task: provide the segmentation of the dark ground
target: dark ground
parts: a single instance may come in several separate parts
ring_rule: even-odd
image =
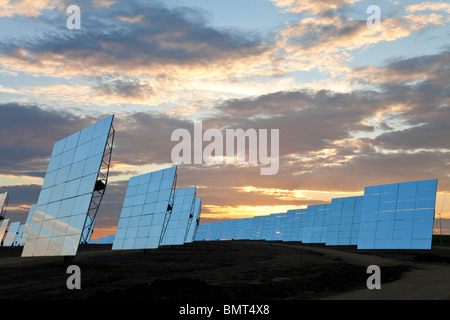
[[[220,242],[196,242],[181,246],[161,247],[145,255],[142,250],[112,251],[110,245],[82,245],[72,263],[81,268],[81,290],[69,290],[65,284],[69,276],[62,257],[20,258],[22,247],[0,248],[0,300],[65,300],[69,299],[110,300],[215,300],[267,300],[372,299],[450,299],[450,248],[435,245],[431,250],[358,250],[354,247],[332,247],[294,243],[254,241],[224,241]],[[382,290],[368,290],[365,281],[370,275],[365,272],[370,264],[380,265]],[[436,279],[427,276],[423,285],[423,274],[433,274]]]

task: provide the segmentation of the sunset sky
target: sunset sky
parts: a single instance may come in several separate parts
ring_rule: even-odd
[[[203,197],[201,222],[240,218],[280,212],[313,204],[327,203],[336,197],[362,195],[365,186],[425,179],[439,179],[435,218],[442,217],[442,233],[450,234],[450,189],[450,3],[445,1],[271,0],[171,0],[165,1],[65,0],[0,0],[0,192],[9,191],[8,219],[25,222],[30,205],[37,201],[54,142],[113,113],[116,132],[109,184],[98,215],[93,238],[115,233],[128,181],[132,176],[172,166],[171,150],[178,143],[171,141],[171,132],[182,127],[193,132],[194,121],[202,121],[203,129],[279,129],[280,164],[277,175],[260,175],[261,165],[205,164],[179,165],[177,187],[197,186],[197,196]],[[68,29],[66,7],[77,4],[81,10],[81,29]],[[374,4],[381,8],[380,28],[369,28],[367,8]]]

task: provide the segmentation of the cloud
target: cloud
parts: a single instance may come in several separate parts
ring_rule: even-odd
[[[276,176],[260,176],[260,166],[210,165],[180,165],[177,187],[199,186],[198,195],[204,198],[205,212],[210,216],[226,216],[227,212],[254,212],[271,206],[279,208],[308,205],[324,201],[292,196],[303,190],[337,192],[360,192],[364,186],[421,179],[439,178],[439,191],[450,191],[450,182],[447,177],[450,146],[448,142],[450,113],[448,50],[438,54],[411,58],[398,58],[378,67],[356,69],[354,73],[369,74],[365,80],[377,87],[376,91],[364,90],[339,93],[328,90],[300,90],[283,91],[246,98],[222,101],[203,115],[203,128],[234,129],[280,129],[280,169]],[[54,142],[86,126],[102,116],[83,116],[70,112],[14,103],[0,105],[0,135],[7,138],[0,141],[1,150],[5,150],[5,156],[0,159],[1,174],[32,175],[42,177]],[[105,198],[105,215],[116,222],[126,186],[125,182],[127,175],[135,174],[152,166],[171,165],[171,149],[177,144],[170,139],[173,130],[181,128],[193,131],[193,122],[189,118],[162,112],[117,112],[114,123],[116,133],[111,176],[115,178],[109,198]],[[153,83],[142,83],[135,77],[113,74],[93,79],[99,88],[112,95],[145,96],[145,89],[153,88]],[[108,219],[102,219],[105,226]]]
[[[318,0],[314,1],[302,0],[270,0],[277,6],[282,8],[288,12],[301,13],[306,12],[310,12],[314,14],[317,14],[332,10],[335,10],[347,4],[353,4],[358,2],[361,0]]]
[[[65,3],[68,1],[60,0],[4,0],[0,0],[0,6],[2,9],[0,12],[0,17],[11,17],[17,15],[28,17],[38,17],[42,15],[42,10],[51,10],[56,9],[61,10],[66,7]]]
[[[282,92],[261,96],[251,99],[231,100],[217,107],[217,112],[214,119],[208,121],[216,127],[228,126],[232,128],[267,128],[280,129],[280,155],[299,154],[331,147],[333,142],[351,137],[350,133],[354,131],[372,131],[373,127],[369,124],[365,124],[363,120],[369,117],[384,107],[384,101],[380,100],[375,92],[365,91],[367,92],[345,94],[332,92],[325,90],[316,91],[308,90],[298,90],[300,91]]]
[[[0,12],[0,17],[11,17],[16,16],[33,17],[42,17],[45,11],[51,11],[55,10],[61,12],[65,11],[68,6],[74,4],[73,1],[65,0],[0,0],[0,7],[3,9]],[[97,8],[106,8],[116,3],[116,1],[110,0],[89,0],[85,1],[77,1],[77,5],[81,5],[82,9]]]
[[[450,4],[448,3],[436,2],[426,1],[417,4],[411,5],[406,6],[405,10],[408,11],[413,12],[430,10],[433,11],[443,11],[450,14]]]
[[[120,77],[122,76],[115,77],[111,75],[106,75],[98,78],[99,85],[93,88],[95,98],[105,98],[109,100],[112,100],[116,103],[147,103],[155,94],[155,93],[151,86],[145,82],[135,77]]]
[[[386,42],[392,42],[409,37],[418,32],[422,31],[431,26],[446,26],[450,21],[448,15],[434,12],[418,13],[411,14],[411,10],[398,6],[396,14],[383,12],[380,28],[368,28],[366,19],[370,16],[359,6],[353,6],[357,1],[320,1],[282,0],[274,1],[277,5],[293,12],[301,13],[298,20],[288,23],[276,33],[276,49],[272,57],[272,67],[282,74],[299,70],[308,71],[317,70],[322,73],[345,81],[352,77],[352,69],[350,65],[356,53],[360,54],[365,50]]]
[[[401,57],[387,61],[383,66],[367,66],[355,69],[352,75],[353,81],[382,85],[386,86],[406,84],[414,82],[420,82],[430,80],[440,86],[448,84],[450,57],[450,50],[445,50],[435,54],[409,58]]]
[[[379,87],[380,93],[392,107],[385,110],[384,119],[393,124],[388,130],[372,140],[373,144],[383,148],[392,150],[399,149],[407,150],[428,149],[437,149],[450,150],[450,144],[447,138],[449,134],[448,124],[450,120],[450,87],[448,83],[450,76],[450,52],[447,50],[437,54],[394,60],[383,66],[362,68],[355,71],[355,76]]]
[[[205,20],[199,13],[190,9],[168,9],[160,5],[144,5],[140,3],[131,3],[126,6],[118,4],[113,5],[107,10],[95,9],[88,15],[83,16],[83,24],[78,33],[67,30],[49,31],[43,39],[0,44],[4,58],[1,62],[8,67],[13,67],[17,70],[62,76],[91,75],[119,72],[126,75],[132,75],[199,72],[212,67],[213,72],[226,72],[227,68],[232,68],[227,72],[232,72],[235,62],[248,61],[264,52],[264,45],[260,40],[225,31],[220,31],[206,25]],[[141,17],[133,23],[123,17]]]
[[[413,8],[401,10],[399,16],[383,18],[381,29],[369,29],[366,25],[367,14],[363,12],[360,19],[355,18],[355,12],[350,12],[351,6],[358,1],[319,1],[311,2],[288,0],[274,2],[280,7],[300,13],[298,21],[291,22],[273,32],[273,37],[251,34],[236,30],[214,28],[201,11],[182,7],[169,9],[160,3],[131,2],[126,4],[119,2],[82,2],[82,26],[80,30],[68,30],[55,27],[55,19],[65,19],[60,12],[42,17],[39,21],[45,24],[43,35],[0,42],[0,64],[5,72],[22,72],[34,75],[44,75],[71,81],[71,84],[41,85],[21,89],[19,93],[26,96],[27,101],[38,101],[36,97],[55,104],[59,101],[65,106],[77,104],[83,107],[96,106],[138,105],[142,109],[164,109],[167,114],[188,116],[213,107],[221,101],[266,93],[278,91],[287,86],[296,90],[301,85],[288,75],[300,71],[318,71],[323,75],[331,76],[335,87],[350,93],[354,70],[349,64],[355,51],[361,51],[383,42],[389,42],[404,38],[429,26],[444,26],[449,21],[439,12],[424,12]],[[59,2],[45,10],[58,10],[65,3]],[[267,82],[263,85],[257,80],[262,78]]]
[[[25,87],[18,93],[26,96],[27,101],[36,102],[36,96],[55,105],[59,99],[65,106],[77,103],[85,108],[92,105],[103,106],[132,104],[154,109],[163,106],[170,113],[182,114],[184,109],[196,110],[210,107],[220,99],[231,95],[236,91],[243,92],[242,88],[235,86],[231,92],[226,92],[219,85],[211,86],[212,83],[222,83],[232,77],[237,78],[272,73],[268,69],[271,47],[261,36],[233,30],[218,29],[211,26],[205,16],[197,10],[186,8],[168,8],[160,3],[146,3],[137,1],[125,4],[121,2],[109,4],[108,10],[88,2],[82,8],[81,30],[69,30],[60,27],[60,21],[65,19],[60,12],[44,15],[35,22],[40,24],[40,34],[6,41],[0,41],[0,65],[4,72],[22,73],[59,79],[58,84],[45,85],[45,81],[34,87]],[[207,83],[211,92],[205,93],[202,88]]]
[[[0,150],[2,150],[2,156],[0,159],[0,174],[17,175],[25,175],[43,177],[44,175],[54,142],[64,138],[75,131],[74,128],[82,128],[90,124],[92,119],[75,116],[68,112],[49,109],[48,110],[40,108],[35,105],[23,105],[15,103],[7,103],[5,104],[0,104],[0,135]]]

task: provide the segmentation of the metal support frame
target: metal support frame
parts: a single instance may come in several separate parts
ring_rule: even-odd
[[[177,178],[177,174],[176,172],[174,179],[174,181],[169,199],[168,206],[168,208],[164,219],[163,226],[161,234],[159,241],[159,244],[161,244],[164,238],[165,233],[172,213],[174,202],[175,193]]]
[[[185,243],[187,238],[187,237],[189,233],[190,226],[191,226],[194,214],[196,194],[196,191],[194,194],[193,200],[190,211],[190,214],[186,230],[184,240]]]
[[[111,126],[109,134],[103,155],[102,162],[100,166],[97,178],[96,185],[100,181],[104,184],[104,188],[99,190],[93,190],[91,200],[82,234],[80,241],[81,244],[87,244],[91,236],[95,222],[95,219],[103,197],[106,190],[110,167],[114,140],[115,130],[112,124]]]
[[[199,215],[197,216],[195,230],[194,229],[193,239],[195,239],[196,234],[198,230],[200,218],[201,210],[201,199],[200,202],[200,206]]]

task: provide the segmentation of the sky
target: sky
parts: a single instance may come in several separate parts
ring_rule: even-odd
[[[450,5],[449,1],[267,0],[179,0],[157,1],[75,0],[0,0],[0,192],[9,191],[8,217],[13,221],[25,221],[30,206],[37,201],[53,145],[57,141],[107,116],[114,114],[115,141],[107,190],[97,216],[93,239],[115,232],[129,177],[173,166],[171,153],[177,142],[171,141],[172,131],[183,128],[193,132],[194,122],[201,122],[204,129],[256,129],[279,130],[279,171],[273,175],[260,175],[261,164],[180,164],[178,170],[177,188],[197,186],[197,196],[202,197],[201,223],[281,212],[314,204],[329,203],[332,198],[364,194],[364,186],[438,178],[438,188],[434,233],[450,234],[450,95]],[[69,29],[66,24],[72,13],[65,11],[71,4],[80,7],[80,29]],[[379,6],[380,18],[378,27],[368,24],[373,14],[368,8],[372,5]]]

